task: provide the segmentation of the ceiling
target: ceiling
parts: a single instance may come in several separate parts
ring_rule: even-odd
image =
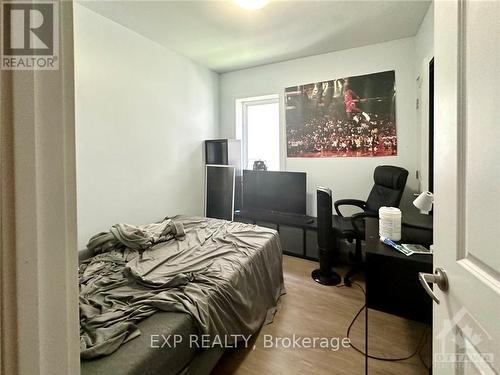
[[[430,1],[285,1],[272,1],[260,10],[245,10],[230,1],[78,1],[84,6],[215,71],[220,73],[302,57],[383,42],[415,35],[428,8]]]

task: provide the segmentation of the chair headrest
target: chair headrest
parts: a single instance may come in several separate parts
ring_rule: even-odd
[[[376,166],[374,173],[374,181],[376,185],[380,185],[390,189],[399,190],[404,188],[408,175],[408,171],[405,169],[400,167],[392,166],[384,165],[386,166]]]

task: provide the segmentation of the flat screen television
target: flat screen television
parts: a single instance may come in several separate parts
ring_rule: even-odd
[[[243,170],[243,209],[254,209],[304,215],[306,214],[306,173],[295,172],[263,171]]]

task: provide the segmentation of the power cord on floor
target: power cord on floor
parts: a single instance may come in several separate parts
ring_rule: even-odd
[[[425,367],[429,374],[431,374],[431,368],[424,360],[422,356],[422,351],[426,344],[428,340],[428,336],[429,331],[427,327],[426,327],[425,331],[426,333],[424,342],[420,349],[418,353],[419,358],[423,366]]]
[[[393,358],[381,357],[365,353],[364,351],[358,348],[351,342],[351,347],[358,352],[366,356],[371,359],[394,362],[397,361],[403,361],[411,358],[418,354],[422,362],[427,369],[430,369],[425,364],[421,356],[421,352],[425,344],[424,337],[426,339],[427,327],[425,327],[414,351],[409,355],[404,357],[398,358]],[[366,292],[362,286],[358,282],[353,282],[352,285],[356,285],[363,293],[365,298],[365,303],[358,311],[347,328],[346,337],[350,339],[350,332],[352,327],[359,316],[363,310],[367,307],[366,302]],[[346,287],[346,285],[342,284],[336,287]]]

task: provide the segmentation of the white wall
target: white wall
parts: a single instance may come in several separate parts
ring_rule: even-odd
[[[428,144],[429,134],[428,130],[429,108],[429,64],[434,55],[434,3],[431,3],[424,19],[415,37],[415,79],[417,83],[417,96],[419,100],[419,108],[417,112],[417,127],[420,129],[418,153],[420,177],[420,191],[428,190],[428,184],[429,174],[428,161],[429,149]]]
[[[415,52],[417,64],[417,73],[420,72],[422,65],[418,62],[420,62],[426,58],[430,60],[434,54],[434,3],[431,3],[415,37]]]
[[[135,224],[147,223],[180,213],[201,215],[203,211],[203,187],[202,140],[216,137],[218,132],[217,119],[218,75],[138,34],[76,3],[74,9],[76,121],[78,218],[79,249],[85,246],[90,236],[119,222]]]
[[[356,158],[285,158],[285,168],[289,171],[303,171],[307,173],[308,213],[315,214],[316,210],[315,195],[316,186],[326,186],[333,189],[334,199],[349,198],[366,199],[373,182],[373,170],[377,165],[386,164],[401,166],[409,170],[408,188],[416,190],[418,186],[415,176],[418,161],[418,134],[416,123],[415,47],[414,37],[389,42],[288,61],[224,74],[220,75],[220,113],[222,137],[235,137],[235,99],[270,94],[279,94],[281,107],[282,151],[285,147],[283,98],[284,88],[291,86],[390,70],[396,70],[396,84],[397,96],[396,100],[398,145],[398,155],[394,157]]]

